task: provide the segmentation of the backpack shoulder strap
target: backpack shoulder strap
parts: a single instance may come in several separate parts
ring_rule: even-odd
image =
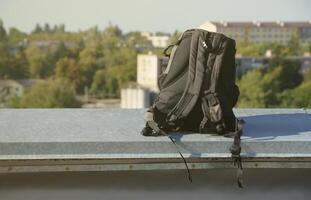
[[[176,50],[179,45],[184,37],[187,33],[195,31],[193,29],[189,29],[189,30],[184,31],[179,37],[177,41],[173,44],[170,45],[164,49],[163,54],[168,57],[169,57],[168,65],[167,66],[164,72],[162,73],[167,74],[168,74],[169,71],[173,60],[175,55]],[[171,53],[167,53],[170,48],[172,48]]]
[[[173,54],[171,53],[167,53],[169,49],[175,47],[173,46],[178,46],[182,40],[184,36],[187,32],[191,32],[195,30],[193,29],[189,29],[185,31],[184,31],[178,38],[176,42],[167,46],[163,51],[163,54],[168,57],[169,57]]]
[[[179,101],[176,105],[170,112],[167,119],[170,124],[174,124],[181,119],[187,116],[191,111],[197,102],[199,97],[204,77],[204,73],[206,68],[206,64],[208,57],[210,46],[206,42],[211,33],[197,29],[192,33],[190,49],[189,62],[188,78],[186,86],[182,96]]]
[[[208,132],[210,128],[208,127],[208,123],[212,123],[215,129],[218,134],[223,134],[225,130],[224,118],[223,113],[218,94],[217,93],[217,89],[222,66],[223,68],[225,46],[227,42],[226,38],[221,34],[213,34],[211,37],[211,41],[212,51],[207,63],[209,69],[206,74],[204,78],[204,85],[202,89],[201,101],[201,105],[204,117],[200,125],[199,129],[201,133]]]

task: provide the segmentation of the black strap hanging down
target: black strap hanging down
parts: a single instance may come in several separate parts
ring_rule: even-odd
[[[243,119],[238,120],[237,118],[236,121],[236,131],[233,133],[234,139],[232,146],[230,147],[231,157],[232,157],[234,166],[237,166],[237,183],[239,188],[243,188],[244,187],[243,180],[243,172],[242,159],[240,154],[241,152],[241,140],[243,124],[245,123]],[[230,137],[231,135],[232,137],[232,133],[229,133],[224,136]]]
[[[234,166],[237,166],[237,175],[236,175],[238,187],[240,188],[244,188],[243,177],[243,172],[242,161],[240,155],[232,157],[233,158],[233,162]]]
[[[242,160],[240,155],[241,151],[241,140],[243,124],[245,123],[243,119],[238,120],[237,118],[236,121],[236,131],[232,133],[228,133],[223,136],[227,137],[231,137],[234,136],[234,140],[232,145],[230,148],[230,150],[234,166],[237,166],[237,183],[239,188],[243,188],[244,187],[243,178],[243,171]],[[188,178],[189,181],[192,182],[192,178],[191,173],[186,160],[178,148],[178,145],[174,139],[164,131],[163,130],[159,128],[158,124],[153,120],[153,113],[148,111],[145,115],[146,126],[142,131],[142,135],[147,136],[167,136],[171,141],[174,144],[175,148],[181,157],[182,158],[187,170]]]
[[[199,97],[202,84],[204,75],[206,61],[208,56],[207,53],[207,49],[208,47],[205,42],[210,33],[201,32],[201,31],[196,30],[192,33],[191,42],[189,62],[188,77],[186,87],[181,98],[174,108],[172,109],[168,115],[168,120],[173,123],[184,116],[188,115],[195,105]]]
[[[188,179],[192,181],[189,169],[186,161],[179,149],[175,140],[164,131],[194,130],[198,130],[202,133],[217,133],[221,135],[234,138],[234,141],[230,149],[234,165],[238,168],[237,174],[238,186],[243,188],[241,152],[241,142],[242,128],[241,121],[237,121],[232,109],[236,103],[239,95],[238,87],[235,84],[235,41],[219,33],[213,33],[198,29],[193,29],[185,32],[174,45],[167,47],[163,52],[170,57],[166,68],[159,78],[159,82],[160,92],[152,108],[147,113],[147,118],[145,116],[146,126],[142,131],[143,136],[157,136],[164,135],[168,137],[174,145],[184,162],[188,172]]]
[[[191,182],[193,181],[192,178],[188,165],[186,160],[182,154],[179,150],[177,145],[178,145],[174,139],[164,131],[159,128],[157,123],[153,120],[153,113],[151,112],[147,112],[145,115],[146,127],[142,130],[142,134],[145,136],[158,136],[162,135],[163,136],[167,136],[171,141],[174,145],[175,148],[181,157],[186,167],[188,176],[188,180]]]

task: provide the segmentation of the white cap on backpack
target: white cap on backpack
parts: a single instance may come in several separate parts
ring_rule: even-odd
[[[198,27],[198,29],[202,29],[210,32],[217,32],[216,27],[214,24],[208,21],[206,22],[205,22]]]

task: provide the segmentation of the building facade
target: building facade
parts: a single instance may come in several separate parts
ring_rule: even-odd
[[[147,54],[141,54],[137,56],[137,83],[141,86],[146,89],[148,89],[154,92],[158,92],[159,91],[158,84],[158,80],[161,70],[161,66],[165,59],[151,53]]]
[[[132,84],[134,85],[131,85],[126,88],[121,89],[121,108],[146,108],[150,106],[150,91],[145,89],[140,86],[136,84]]]
[[[162,65],[167,63],[168,59],[160,57],[151,53],[147,54],[139,54],[137,57],[137,82],[130,84],[126,87],[121,90],[121,108],[146,108],[150,106],[153,102],[157,93],[159,92],[158,81],[159,76],[161,72]]]
[[[151,41],[151,42],[154,47],[163,48],[167,46],[168,46],[168,44],[170,36],[169,34],[155,34],[148,32],[142,32],[141,35],[145,37],[150,41]]]
[[[307,43],[311,42],[311,21],[290,22],[288,21],[262,22],[258,21],[248,22],[228,22],[222,21],[218,22],[214,21],[208,21],[203,24],[199,27],[209,30],[213,32],[217,32],[222,33],[234,39],[239,42],[265,43],[275,42],[278,43],[285,43],[292,39],[293,37],[297,37],[301,43]]]

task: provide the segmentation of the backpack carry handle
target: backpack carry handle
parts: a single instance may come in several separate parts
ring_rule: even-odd
[[[170,54],[172,53],[167,53],[167,51],[175,46],[177,44],[172,44],[168,46],[164,49],[163,54],[165,55],[163,56],[170,57]]]
[[[193,29],[189,29],[191,30],[187,30],[185,31],[181,34],[176,42],[167,46],[163,51],[163,53],[166,57],[170,57],[171,53],[167,53],[167,51],[175,46],[178,46],[182,40],[184,35],[185,35],[186,32],[193,31]]]

